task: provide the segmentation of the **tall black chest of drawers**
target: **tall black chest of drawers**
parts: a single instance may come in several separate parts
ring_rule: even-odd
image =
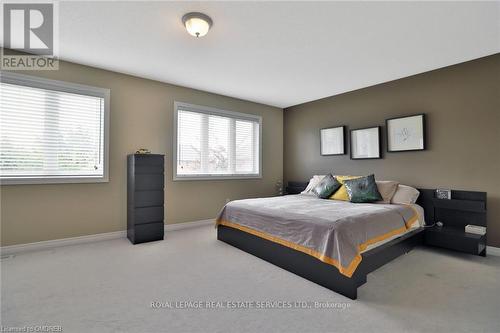
[[[164,156],[156,154],[135,154],[128,155],[127,166],[128,177],[127,182],[127,238],[134,244],[152,241],[161,240],[164,238]]]

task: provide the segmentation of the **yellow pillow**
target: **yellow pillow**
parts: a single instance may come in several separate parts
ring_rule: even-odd
[[[356,179],[362,177],[360,176],[355,176],[337,175],[336,178],[342,185],[334,194],[329,197],[329,199],[347,201],[349,201],[349,198],[346,187],[343,184],[344,180]]]

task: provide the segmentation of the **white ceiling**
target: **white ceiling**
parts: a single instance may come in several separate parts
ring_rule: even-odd
[[[280,107],[286,107],[431,70],[500,52],[500,2],[248,2],[61,2],[60,7],[60,57],[66,60]],[[214,25],[208,35],[199,40],[187,34],[181,22],[182,15],[190,11],[201,11],[212,17]]]

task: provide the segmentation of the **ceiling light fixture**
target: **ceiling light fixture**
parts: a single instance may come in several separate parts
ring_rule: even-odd
[[[186,28],[189,34],[196,37],[201,37],[207,34],[213,23],[212,19],[208,16],[202,13],[196,12],[191,12],[186,14],[182,17],[182,21]]]

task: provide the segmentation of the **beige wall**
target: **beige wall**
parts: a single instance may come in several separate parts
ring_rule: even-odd
[[[308,180],[312,175],[330,172],[341,174],[363,174],[374,173],[378,179],[392,179],[423,188],[447,188],[484,191],[488,192],[488,245],[500,246],[500,54],[403,79],[311,102],[285,109],[284,116],[284,180]],[[385,118],[426,112],[428,125],[428,150],[420,152],[385,153],[385,127],[383,141],[384,159],[353,161],[347,156],[319,156],[319,128],[345,124],[351,129],[378,125],[384,126]]]
[[[70,63],[62,62],[58,71],[22,72],[28,74],[111,89],[110,138],[110,182],[97,184],[18,185],[1,186],[1,246],[116,231],[126,230],[126,155],[135,152],[136,148],[145,147],[156,153],[166,154],[165,222],[169,224],[213,218],[228,198],[233,199],[271,195],[275,193],[275,183],[282,179],[283,163],[282,149],[283,145],[283,111],[277,108],[218,95]],[[198,181],[172,181],[172,130],[174,101],[179,101],[247,113],[257,114],[263,116],[263,179],[254,180]]]

